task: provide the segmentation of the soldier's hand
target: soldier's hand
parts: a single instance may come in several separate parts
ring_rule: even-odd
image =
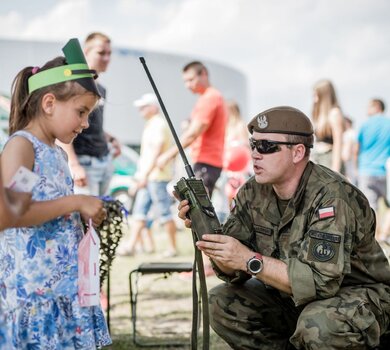
[[[178,212],[178,217],[183,220],[186,227],[189,228],[191,227],[191,221],[192,220],[188,219],[187,214],[190,208],[189,205],[188,200],[183,200],[179,203],[178,207],[179,213]]]
[[[253,254],[249,248],[244,245],[238,240],[229,236],[217,234],[206,234],[202,236],[202,240],[198,241],[196,244],[198,248],[219,265],[220,264],[229,269],[234,270],[241,270],[246,271],[246,263]]]

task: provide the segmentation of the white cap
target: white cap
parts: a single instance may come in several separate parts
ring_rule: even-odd
[[[142,95],[140,99],[135,100],[133,104],[134,106],[139,108],[144,106],[151,105],[159,106],[159,104],[156,95],[153,93],[147,93],[143,95]]]

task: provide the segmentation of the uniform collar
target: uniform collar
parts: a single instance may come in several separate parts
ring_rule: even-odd
[[[306,189],[313,167],[313,162],[309,161],[303,173],[294,196],[291,199],[281,219],[279,226],[279,230],[284,226],[288,224],[292,220],[293,220],[296,215],[296,211],[302,201],[305,194]]]

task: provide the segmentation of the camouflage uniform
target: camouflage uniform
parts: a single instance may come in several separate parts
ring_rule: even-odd
[[[224,234],[234,237],[255,251],[281,260],[287,264],[292,296],[284,294],[241,271],[234,276],[226,276],[214,266],[219,277],[228,283],[216,287],[210,291],[210,312],[213,329],[235,349],[365,349],[378,346],[380,337],[389,326],[390,312],[390,267],[385,255],[375,239],[375,216],[363,194],[341,176],[324,167],[309,162],[294,195],[281,217],[272,185],[261,185],[252,178],[241,188],[235,200],[235,205],[224,227]]]

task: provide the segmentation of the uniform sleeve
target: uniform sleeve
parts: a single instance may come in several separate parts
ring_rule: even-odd
[[[231,212],[227,220],[223,226],[223,234],[233,237],[239,240],[244,244],[255,250],[255,247],[251,245],[252,237],[252,230],[250,225],[247,225],[252,222],[252,221],[248,212],[246,202],[246,191],[242,188],[235,199],[232,207]],[[226,282],[235,283],[241,283],[247,280],[252,277],[250,275],[242,271],[237,271],[234,276],[229,276],[220,271],[216,265],[212,262],[213,267],[218,277]]]
[[[345,200],[338,198],[328,198],[321,201],[321,204],[315,208],[312,215],[309,219],[306,231],[301,241],[292,244],[298,244],[296,257],[291,258],[287,260],[288,268],[288,273],[292,288],[293,299],[296,305],[303,305],[312,300],[329,298],[335,295],[338,291],[345,275],[351,272],[350,258],[352,250],[352,241],[356,231],[356,221],[355,212]]]

